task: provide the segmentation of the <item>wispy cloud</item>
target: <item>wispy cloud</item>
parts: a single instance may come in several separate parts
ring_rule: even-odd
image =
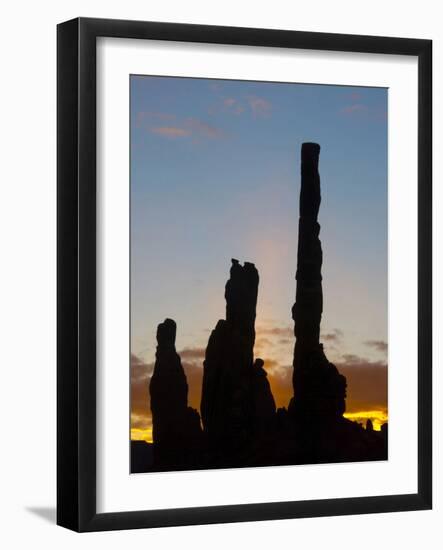
[[[331,332],[325,333],[321,335],[321,339],[329,343],[339,343],[343,338],[343,332],[339,329],[333,329]]]
[[[276,403],[277,407],[287,407],[291,398],[293,397],[293,391],[292,378],[293,370],[292,366],[283,364],[273,359],[264,359],[264,366],[267,372],[272,393]]]
[[[261,326],[257,328],[257,333],[261,335],[274,335],[284,337],[290,337],[294,335],[294,331],[293,327],[287,326],[289,327],[271,327]]]
[[[335,363],[336,366],[342,374],[346,376],[347,382],[347,411],[350,412],[374,409],[387,410],[387,390],[388,386],[387,365],[385,361],[372,361],[356,355],[351,354],[343,355],[343,360]]]
[[[130,372],[131,376],[131,384],[135,384],[142,383],[146,382],[151,375],[153,371],[154,363],[146,363],[135,354],[131,354]]]
[[[343,354],[342,359],[335,365],[348,368],[361,368],[359,367],[377,368],[381,367],[386,368],[386,363],[383,361],[372,361],[366,358],[359,356],[355,354]]]
[[[211,116],[217,113],[225,113],[238,116],[244,114],[248,114],[254,118],[265,118],[270,116],[272,111],[272,105],[270,101],[262,97],[254,95],[246,95],[238,97],[231,96],[226,96],[220,93],[217,93],[217,99],[215,103],[209,107],[208,111]],[[220,88],[213,91],[219,92]]]
[[[177,352],[182,359],[191,360],[195,360],[204,359],[205,355],[205,349],[203,348],[185,348]]]
[[[229,108],[236,104],[236,99],[232,98],[225,98],[223,102],[224,105]]]
[[[131,353],[130,373],[131,409],[131,429],[146,430],[150,428],[151,424],[151,417],[149,393],[149,380],[152,375],[154,363],[145,363],[141,358]]]
[[[191,131],[187,129],[179,127],[171,126],[164,126],[160,127],[150,127],[150,132],[164,137],[171,138],[180,138],[187,137],[191,135]]]
[[[387,411],[387,364],[383,361],[373,361],[356,355],[348,354],[343,357],[341,361],[334,363],[340,372],[347,378],[347,390],[346,409],[349,413],[372,410]],[[274,397],[278,406],[287,406],[293,394],[292,378],[293,370],[292,365],[286,365],[274,359],[264,359],[265,365]]]
[[[184,128],[187,129],[195,136],[205,137],[213,139],[218,139],[223,137],[224,133],[221,129],[207,123],[199,119],[190,117],[184,120]]]
[[[285,326],[275,327],[259,326],[256,332],[260,339],[259,342],[263,341],[263,336],[280,336],[279,344],[295,343],[294,332],[294,328],[291,326],[283,327]],[[343,340],[344,334],[340,329],[336,328],[328,332],[321,334],[321,340],[331,344],[339,344]],[[271,343],[268,339],[267,344]],[[272,343],[276,343],[274,340]]]
[[[268,338],[264,337],[260,337],[256,339],[254,349],[256,352],[260,352],[260,350],[267,349],[270,347],[275,345],[275,342]]]
[[[355,92],[352,93],[348,94],[349,103],[343,106],[339,111],[340,114],[347,117],[363,118],[364,117],[373,121],[385,122],[387,118],[386,106],[369,106],[361,100],[363,99],[362,94]]]
[[[239,115],[243,113],[245,111],[245,107],[242,105],[240,101],[232,97],[228,97],[223,100],[223,105],[225,109],[226,110],[235,115]]]
[[[267,100],[263,98],[253,95],[248,95],[246,98],[252,113],[254,117],[258,118],[259,117],[269,117],[271,113],[272,108],[272,104]]]
[[[166,138],[173,139],[192,138],[195,142],[204,138],[213,139],[218,139],[224,137],[224,133],[221,129],[209,124],[203,120],[193,117],[182,117],[180,118],[173,114],[160,112],[139,112],[136,118],[136,127],[145,129],[151,133]]]
[[[369,340],[365,342],[365,345],[383,353],[386,353],[388,349],[388,345],[386,341],[380,340]]]
[[[213,115],[223,113],[236,116],[240,115],[246,111],[247,106],[246,102],[242,101],[241,99],[235,98],[231,96],[227,97],[220,94],[219,95],[215,103],[212,104],[208,109],[209,115]]]

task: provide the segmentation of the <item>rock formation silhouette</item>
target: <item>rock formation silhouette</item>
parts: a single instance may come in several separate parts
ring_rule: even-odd
[[[152,415],[154,448],[154,464],[165,468],[176,465],[192,464],[195,460],[195,454],[200,452],[201,436],[200,417],[198,412],[187,405],[188,391],[188,386],[185,374],[180,358],[175,349],[176,329],[176,324],[172,319],[167,319],[157,327],[157,346],[155,366],[149,385]]]
[[[322,251],[318,218],[321,200],[319,166],[320,145],[313,143],[303,143],[301,153],[301,181],[295,303],[292,308],[295,341],[293,363],[293,383],[294,395],[287,408],[276,408],[263,360],[254,356],[256,310],[259,282],[258,272],[253,263],[232,260],[229,279],[225,285],[226,318],[218,321],[209,338],[204,361],[200,414],[187,405],[188,387],[184,370],[175,348],[176,324],[169,318],[158,326],[156,360],[150,386],[154,441],[152,448],[137,442],[132,445],[133,471],[150,471],[373,460],[387,459],[388,426],[383,424],[381,432],[376,432],[369,419],[365,429],[358,423],[345,419],[346,379],[327,358],[320,340],[320,327],[323,309],[322,274]]]
[[[218,322],[209,339],[204,361],[201,412],[204,431],[210,452],[214,460],[226,465],[240,457],[244,460],[250,451],[254,435],[261,430],[265,430],[275,413],[275,404],[263,366],[263,361],[258,358],[254,364],[253,350],[255,339],[255,323],[259,278],[257,270],[252,263],[245,262],[243,266],[233,258],[229,279],[225,285],[226,319]]]
[[[292,309],[296,342],[294,347],[293,374],[294,397],[290,404],[289,411],[294,420],[297,449],[297,460],[307,463],[375,459],[384,457],[385,447],[381,438],[372,430],[365,430],[358,424],[344,418],[347,380],[327,358],[320,340],[320,327],[323,308],[322,276],[321,271],[323,257],[320,239],[320,227],[318,217],[321,201],[320,180],[318,168],[320,151],[320,146],[315,143],[303,143],[301,151],[301,181],[298,246],[296,280],[297,282],[295,303]]]
[[[144,441],[134,440],[131,443],[131,467],[130,469],[131,473],[142,473],[148,470],[147,469],[152,467],[153,463],[153,444]]]
[[[297,267],[296,278],[297,282],[296,299],[292,312],[296,342],[294,350],[293,370],[294,404],[297,415],[303,417],[305,422],[323,422],[327,419],[340,417],[345,412],[346,378],[339,374],[335,366],[327,360],[320,339],[320,326],[323,308],[322,277],[321,273],[322,261],[322,249],[319,237],[320,226],[317,220],[321,201],[320,180],[318,169],[320,146],[314,143],[303,143],[301,154],[301,180]]]
[[[275,425],[276,406],[269,382],[267,378],[267,373],[264,368],[264,361],[259,358],[254,361],[252,380],[253,420],[254,418],[254,432],[257,434],[265,434],[271,430]]]

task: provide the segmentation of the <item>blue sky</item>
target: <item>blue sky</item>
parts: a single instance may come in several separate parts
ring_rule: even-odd
[[[260,276],[257,316],[257,350],[270,364],[286,368],[292,361],[293,341],[279,345],[269,337],[273,327],[288,331],[292,325],[291,308],[294,300],[300,176],[300,148],[303,141],[315,141],[321,145],[320,166],[322,201],[319,217],[323,250],[324,308],[322,328],[325,335],[340,335],[324,342],[331,360],[339,361],[350,355],[374,362],[385,360],[382,343],[387,342],[387,89],[295,84],[139,76],[131,76],[131,352],[148,366],[154,360],[156,326],[167,317],[177,320],[177,350],[205,348],[210,331],[224,314],[224,286],[228,277],[231,258],[256,263]]]

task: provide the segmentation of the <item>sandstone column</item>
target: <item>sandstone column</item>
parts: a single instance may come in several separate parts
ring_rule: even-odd
[[[294,407],[300,422],[339,418],[345,410],[346,379],[339,374],[335,366],[327,360],[320,342],[320,326],[323,308],[322,278],[321,274],[322,260],[322,249],[319,237],[320,226],[317,220],[321,201],[320,180],[318,169],[320,146],[314,143],[303,143],[301,151],[301,184],[297,267],[296,278],[297,282],[296,299],[292,312],[296,340],[293,365]]]

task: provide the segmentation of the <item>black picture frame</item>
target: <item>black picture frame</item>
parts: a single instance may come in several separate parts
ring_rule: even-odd
[[[57,318],[57,524],[79,532],[137,528],[327,516],[431,509],[432,505],[432,210],[432,46],[431,40],[334,34],[151,22],[80,18],[58,24],[57,97],[57,179],[58,183],[57,216]],[[107,37],[288,48],[416,56],[418,60],[418,355],[418,489],[416,494],[217,506],[108,513],[96,513],[96,208],[96,41],[97,37]]]

